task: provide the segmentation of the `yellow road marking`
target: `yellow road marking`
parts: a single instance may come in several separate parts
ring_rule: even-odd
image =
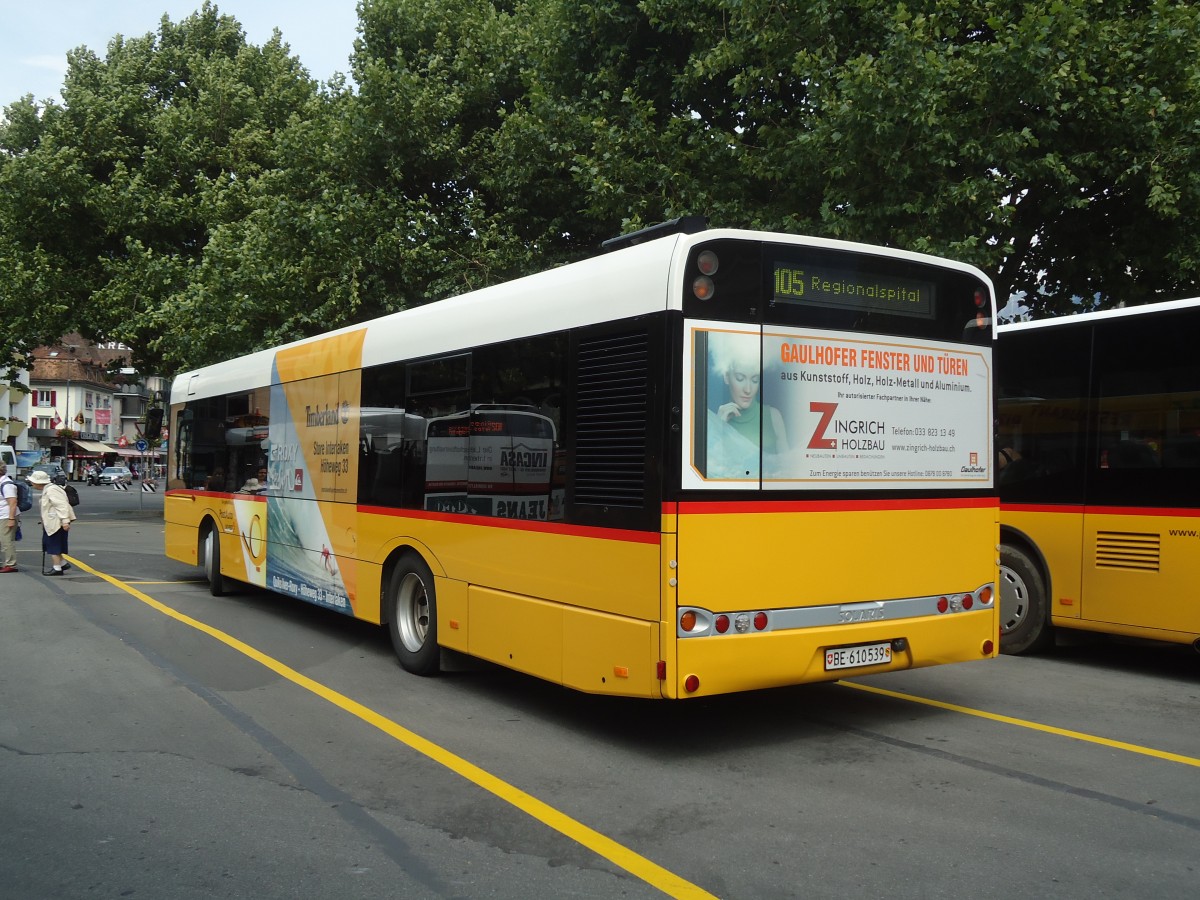
[[[184,584],[207,584],[206,580],[202,579],[184,579],[182,580],[150,581],[135,581],[123,582],[123,584],[130,585],[161,585]]]
[[[1059,736],[1200,768],[1200,759],[1183,755],[1052,726],[1036,722],[971,708],[936,700],[880,688],[869,685],[841,680],[838,684],[850,688],[919,704],[930,706]]]
[[[457,774],[670,896],[678,898],[716,898],[711,894],[549,805],[423,737],[353,700],[308,677],[228,634],[171,608],[125,583],[76,560],[76,566],[117,587],[159,612],[207,634],[299,686],[322,698]]]

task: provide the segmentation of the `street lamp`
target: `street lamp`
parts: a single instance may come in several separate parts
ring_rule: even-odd
[[[65,404],[64,434],[63,459],[63,470],[69,474],[69,439],[71,422],[69,409],[70,405],[70,396],[71,382],[69,376],[66,383],[67,389]]]
[[[64,441],[63,452],[63,470],[67,473],[69,464],[69,445],[71,424],[70,411],[70,397],[71,381],[69,373],[66,379],[65,417],[63,425],[63,437]],[[60,346],[70,351],[73,356],[80,347],[75,344],[61,344]],[[54,358],[59,356],[59,349],[50,351],[49,357]]]

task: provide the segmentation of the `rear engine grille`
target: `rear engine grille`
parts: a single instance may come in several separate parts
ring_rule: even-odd
[[[644,332],[581,341],[579,348],[577,379],[578,393],[575,466],[575,503],[623,507],[641,507],[645,503],[648,405],[650,396],[649,371],[649,336]]]

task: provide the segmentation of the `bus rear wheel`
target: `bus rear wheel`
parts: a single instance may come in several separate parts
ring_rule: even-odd
[[[218,597],[223,596],[226,592],[225,580],[221,573],[221,559],[219,535],[215,525],[210,523],[204,533],[202,544],[202,559],[205,575],[208,581],[211,595]]]
[[[389,630],[393,646],[402,667],[411,673],[424,676],[436,674],[439,670],[440,654],[437,639],[436,595],[432,571],[416,553],[404,553],[395,567],[390,578],[387,599]]]
[[[1001,548],[1000,579],[1000,650],[1007,654],[1018,654],[1046,649],[1053,644],[1053,633],[1049,623],[1046,588],[1044,580],[1037,566],[1024,551],[1016,547],[1004,544]]]

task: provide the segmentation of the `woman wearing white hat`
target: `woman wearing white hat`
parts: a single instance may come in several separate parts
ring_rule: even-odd
[[[63,487],[53,483],[48,473],[38,470],[29,475],[29,483],[37,490],[41,491],[40,507],[43,530],[43,552],[51,554],[52,568],[43,571],[43,575],[54,576],[61,576],[70,563],[64,561],[63,555],[68,552],[68,536],[70,525],[76,518]]]

